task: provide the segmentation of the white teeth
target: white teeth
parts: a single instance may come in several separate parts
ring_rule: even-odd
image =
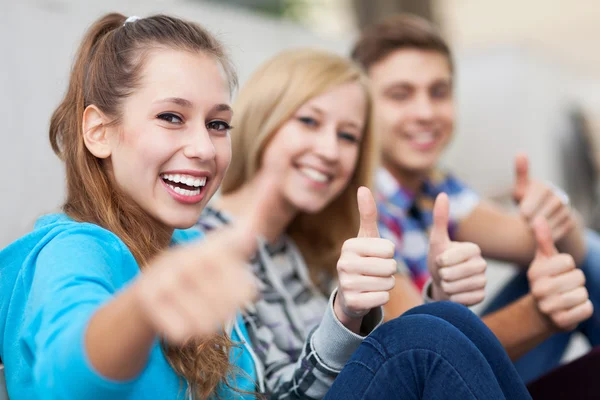
[[[164,174],[160,176],[166,180],[171,182],[178,183],[182,183],[191,187],[196,187],[196,188],[200,187],[205,186],[208,177],[202,177],[198,178],[190,175],[185,175],[177,174],[173,175],[169,174]]]
[[[186,196],[195,196],[199,194],[200,194],[200,189],[192,190],[183,189],[172,185],[168,185],[172,190],[181,195]]]
[[[303,167],[299,169],[304,175],[313,180],[320,183],[324,183],[328,181],[328,176],[319,171],[315,170],[316,169],[305,167]]]
[[[435,138],[434,134],[431,132],[424,132],[414,136],[413,140],[418,144],[427,144],[433,142]]]

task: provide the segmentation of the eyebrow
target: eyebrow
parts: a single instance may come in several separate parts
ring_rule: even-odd
[[[192,102],[186,99],[178,97],[170,97],[172,98],[167,98],[156,101],[157,104],[162,103],[172,103],[180,106],[186,108],[193,108],[194,106]],[[211,111],[216,112],[222,112],[226,111],[233,112],[232,107],[227,104],[219,104],[214,106]]]
[[[193,106],[192,102],[186,99],[181,98],[177,97],[170,97],[172,98],[167,98],[156,101],[155,103],[173,103],[180,106],[187,108],[193,108]]]
[[[215,106],[214,106],[212,110],[215,112],[224,112],[228,111],[229,112],[233,112],[233,110],[231,106],[227,104],[219,104]]]

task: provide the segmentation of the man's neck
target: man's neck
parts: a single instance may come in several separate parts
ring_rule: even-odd
[[[401,187],[413,193],[417,193],[421,188],[421,186],[426,177],[426,175],[422,173],[413,171],[409,171],[401,169],[384,161],[383,166],[398,182]]]

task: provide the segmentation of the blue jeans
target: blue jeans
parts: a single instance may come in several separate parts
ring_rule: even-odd
[[[324,399],[400,399],[404,400],[421,399],[435,400],[450,399],[509,399],[513,400],[532,399],[498,340],[476,315],[463,306],[448,302],[439,302],[413,308],[401,316],[379,327],[365,339],[335,380]]]
[[[600,345],[600,236],[595,232],[587,230],[586,235],[587,253],[583,263],[578,267],[584,272],[586,279],[586,287],[594,307],[594,313],[592,317],[578,326],[577,330],[585,335],[592,346]],[[541,376],[559,365],[573,332],[565,332],[554,335],[516,361],[515,366],[520,375],[525,382],[529,382]],[[529,286],[525,270],[510,281],[484,311],[484,315],[495,311],[506,306],[529,292]]]

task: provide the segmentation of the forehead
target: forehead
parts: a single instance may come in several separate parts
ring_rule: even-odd
[[[301,108],[307,108],[314,107],[324,111],[348,118],[353,116],[353,119],[360,118],[362,114],[356,115],[357,110],[364,110],[366,106],[366,95],[365,90],[359,82],[355,81],[342,84],[334,87],[308,100]]]
[[[195,103],[228,103],[230,95],[227,77],[220,63],[213,57],[204,53],[178,50],[157,49],[150,52],[144,60],[144,64],[141,73],[141,79],[139,91],[144,98],[169,97],[179,97],[187,99]]]
[[[447,58],[444,54],[434,50],[410,49],[401,49],[393,52],[369,68],[369,76],[374,86],[385,86],[392,83],[401,82],[411,83],[417,85],[426,85],[438,80],[445,80],[450,81],[452,77],[451,67]]]

